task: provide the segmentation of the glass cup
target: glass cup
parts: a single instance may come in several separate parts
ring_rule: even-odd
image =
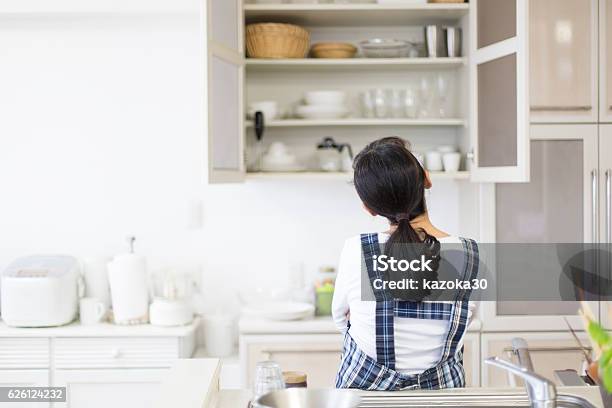
[[[259,397],[269,392],[280,390],[285,388],[285,384],[279,364],[273,361],[257,362],[255,369],[254,392],[254,400]]]
[[[370,91],[372,94],[374,103],[374,107],[375,117],[379,119],[387,118],[389,115],[388,103],[385,91],[382,89],[375,89]]]
[[[400,118],[404,117],[404,104],[403,91],[399,89],[393,89],[388,91],[389,98],[388,102],[389,106],[389,110],[393,118]]]
[[[369,91],[361,92],[361,103],[362,113],[364,118],[371,118],[375,117],[375,110],[374,97],[373,93]]]
[[[404,116],[410,119],[415,119],[418,115],[418,98],[417,93],[414,89],[410,88],[405,90],[404,95]]]

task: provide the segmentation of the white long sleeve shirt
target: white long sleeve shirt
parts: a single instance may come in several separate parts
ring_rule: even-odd
[[[345,332],[347,327],[348,315],[350,311],[350,326],[349,333],[360,349],[372,358],[376,359],[376,326],[375,321],[376,301],[361,301],[361,278],[362,256],[360,236],[355,236],[346,241],[341,254],[332,307],[332,313],[335,324],[340,331]],[[396,361],[396,370],[405,374],[418,374],[434,366],[439,362],[450,323],[445,320],[431,320],[408,318],[394,318],[394,337]],[[438,240],[443,244],[456,244],[462,242],[456,237],[446,237]],[[378,233],[379,243],[385,243],[390,235],[383,233]],[[470,302],[469,320],[471,320],[475,306],[474,302]],[[463,347],[463,338],[458,347]]]

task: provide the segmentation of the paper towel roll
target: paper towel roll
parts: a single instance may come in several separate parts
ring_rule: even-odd
[[[122,324],[129,324],[133,322],[144,323],[148,321],[148,315],[149,297],[147,281],[146,264],[145,258],[141,256],[132,254],[118,255],[108,265],[108,274],[111,293],[113,311],[115,323]]]

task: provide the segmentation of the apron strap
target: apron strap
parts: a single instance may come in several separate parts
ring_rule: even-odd
[[[395,302],[390,294],[386,291],[382,289],[378,290],[374,288],[373,282],[377,279],[382,279],[384,275],[379,271],[375,271],[373,265],[373,257],[381,254],[380,247],[378,240],[378,234],[361,234],[361,241],[362,251],[371,286],[376,300],[376,344],[377,362],[388,368],[395,370],[395,362],[396,364],[394,341],[394,316]]]
[[[467,290],[458,291],[451,316],[449,329],[440,361],[443,362],[457,354],[457,347],[464,334],[467,329],[469,308],[469,298],[471,293],[471,289]],[[461,238],[466,259],[463,272],[463,279],[468,280],[476,279],[478,273],[479,260],[478,247],[474,240]]]

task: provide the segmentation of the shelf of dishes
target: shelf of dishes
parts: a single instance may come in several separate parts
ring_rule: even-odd
[[[254,180],[281,180],[285,179],[298,180],[338,180],[347,182],[351,181],[353,176],[351,172],[313,172],[315,171],[307,172],[247,172],[247,179]],[[448,172],[441,171],[429,172],[432,181],[441,180],[469,180],[471,174],[467,171]]]
[[[272,142],[265,150],[259,144],[252,146],[247,155],[247,172],[282,173],[350,173],[353,168],[354,151],[350,143],[340,142],[332,137],[326,137],[311,148],[301,148],[298,152],[294,150],[296,146],[291,146],[279,141]],[[462,153],[453,145],[443,145],[436,148],[430,148],[425,151],[414,148],[412,153],[425,169],[436,174],[443,172],[448,178],[455,178],[461,171],[467,169],[468,162]]]
[[[454,117],[455,107],[452,98],[451,85],[447,76],[439,75],[433,83],[428,77],[421,78],[418,86],[411,86],[407,84],[405,89],[387,89],[379,88],[358,92],[358,98],[351,98],[348,92],[332,90],[321,90],[305,92],[301,100],[282,106],[275,100],[254,101],[248,105],[247,116],[254,122],[247,122],[247,126],[261,127],[261,118],[265,127],[336,126],[378,126],[382,125],[411,126],[465,126],[465,120]]]
[[[250,3],[244,4],[244,12],[247,23],[266,21],[273,21],[288,22],[310,26],[393,25],[404,25],[427,22],[432,23],[446,23],[458,21],[469,12],[469,3],[428,3],[424,0],[413,0],[401,2],[385,0],[377,2],[333,2],[327,1],[303,3],[288,3],[278,0],[273,3],[266,1],[258,0],[256,4]]]
[[[420,58],[341,58],[319,59],[314,58],[298,59],[257,59],[249,58],[245,60],[247,71],[269,71],[286,70],[290,69],[295,71],[304,70],[312,71],[314,69],[331,71],[336,70],[340,70],[344,72],[348,69],[362,70],[375,69],[379,73],[381,69],[388,70],[429,69],[447,69],[460,67],[467,63],[467,59],[459,57],[453,58],[448,57],[436,58],[431,58],[424,57]]]

